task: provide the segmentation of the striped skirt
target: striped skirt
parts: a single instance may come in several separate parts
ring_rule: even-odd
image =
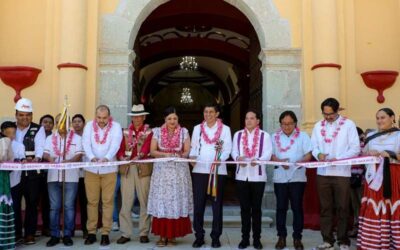
[[[392,198],[386,200],[383,196],[383,186],[377,191],[370,189],[366,182],[364,189],[364,194],[361,202],[361,206],[359,218],[359,231],[357,241],[357,245],[358,249],[366,249],[370,250],[379,249],[379,250],[386,249],[400,249],[400,165],[392,164],[390,165]]]
[[[14,217],[14,213],[11,205],[10,202],[6,202],[5,199],[9,200],[11,199],[4,197],[6,196],[2,196],[1,198],[0,196],[0,248],[1,250],[6,249],[15,249],[15,232]]]

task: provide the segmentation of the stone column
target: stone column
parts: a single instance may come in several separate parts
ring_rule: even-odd
[[[98,87],[100,91],[97,99],[99,103],[105,104],[110,107],[112,115],[116,121],[120,122],[123,127],[127,126],[129,122],[127,114],[131,108],[132,102],[132,81],[134,69],[132,63],[136,55],[133,50],[115,49],[101,49],[100,52],[99,79]]]
[[[263,116],[263,129],[272,135],[279,127],[279,115],[286,110],[291,110],[295,113],[299,120],[298,124],[301,124],[302,117],[301,96],[301,49],[267,49],[261,51],[259,58],[262,62],[262,67],[261,67],[263,82],[263,98],[262,102]],[[273,173],[273,166],[267,166],[268,183],[267,181],[264,197],[264,208],[271,209],[276,209],[275,197],[273,191],[273,185],[272,181]]]
[[[315,109],[315,119],[321,116],[321,111],[319,107],[320,103],[325,99],[329,97],[333,97],[339,99],[340,95],[340,75],[339,54],[337,14],[337,0],[312,0],[313,35],[313,61],[314,95],[315,105],[318,105]]]
[[[86,64],[87,25],[87,0],[61,0],[60,39],[60,56],[58,68],[60,73],[59,76],[59,107],[62,107],[64,102],[64,98],[67,94],[70,105],[70,114],[81,113],[85,111],[86,79],[86,73],[87,69]]]

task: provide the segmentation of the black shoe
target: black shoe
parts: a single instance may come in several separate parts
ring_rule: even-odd
[[[124,244],[130,241],[130,238],[129,238],[122,236],[117,240],[117,244]]]
[[[97,241],[96,236],[95,234],[88,234],[88,235],[84,243],[86,245],[91,245],[95,242]]]
[[[32,245],[36,243],[35,238],[33,235],[27,235],[24,239],[24,244],[27,245]]]
[[[253,247],[256,249],[263,249],[263,245],[261,244],[260,240],[254,240],[253,243]]]
[[[63,244],[66,246],[72,246],[73,245],[73,241],[72,241],[71,237],[69,237],[65,236],[63,239]]]
[[[275,246],[275,249],[280,250],[285,249],[286,247],[286,238],[284,237],[279,237],[277,242]]]
[[[103,246],[108,246],[110,243],[109,236],[107,235],[102,235],[101,237],[101,241],[100,245]]]
[[[295,249],[296,250],[304,250],[304,247],[300,239],[294,239],[293,245]]]
[[[50,240],[46,243],[47,248],[48,247],[52,247],[58,244],[59,244],[60,240],[60,238],[51,236]]]
[[[204,239],[197,239],[193,242],[192,247],[195,248],[200,248],[205,244]]]
[[[140,242],[141,243],[145,243],[143,244],[148,243],[150,242],[150,241],[148,237],[149,236],[140,236],[139,240]]]
[[[218,239],[213,239],[212,242],[211,247],[214,248],[220,248],[221,246],[220,240]]]
[[[238,248],[241,249],[246,249],[250,244],[250,243],[248,239],[244,240],[246,239],[241,239],[243,240],[239,243]]]

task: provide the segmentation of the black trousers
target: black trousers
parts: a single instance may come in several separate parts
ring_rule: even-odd
[[[207,190],[208,184],[209,174],[193,173],[192,176],[193,191],[194,207],[194,212],[193,225],[196,239],[204,239],[204,235],[205,233],[203,225],[204,225],[204,214],[207,200],[209,197],[212,201],[212,209],[213,215],[212,230],[210,235],[213,240],[219,239],[220,235],[222,234],[223,222],[223,196],[226,176],[222,175],[218,175],[217,186],[218,191],[216,199],[212,198],[211,196],[207,195]]]
[[[21,182],[16,186],[11,189],[11,193],[13,200],[13,206],[15,217],[15,235],[18,237],[22,236],[22,229],[21,206],[21,201],[23,196],[25,198],[26,206],[24,224],[24,228],[25,236],[29,235],[34,236],[36,232],[37,228],[37,223],[38,213],[37,209],[38,207],[40,194],[41,180],[40,175],[28,176],[25,175],[25,171],[23,171],[21,175]]]
[[[87,222],[87,200],[86,193],[85,189],[84,178],[79,178],[78,188],[77,201],[79,200],[80,210],[80,214],[81,218],[80,222],[81,224],[81,228],[83,232],[87,232],[86,224]]]
[[[40,178],[40,203],[42,220],[43,224],[42,225],[42,231],[48,229],[49,231],[49,223],[50,217],[49,219],[50,211],[50,207],[48,191],[47,178],[47,172],[42,172]]]
[[[276,197],[277,206],[276,213],[276,225],[279,237],[287,238],[286,220],[289,201],[293,214],[293,233],[292,235],[293,239],[302,239],[302,233],[304,225],[303,199],[305,188],[306,182],[291,182],[287,183],[274,183],[274,190]]]
[[[242,233],[242,238],[249,241],[251,228],[253,232],[253,240],[259,240],[261,236],[261,227],[262,211],[261,206],[265,188],[265,182],[236,181],[236,187],[237,195],[239,199],[241,211]]]

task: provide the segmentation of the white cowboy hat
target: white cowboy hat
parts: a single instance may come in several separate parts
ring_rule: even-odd
[[[17,111],[24,112],[33,112],[32,101],[26,98],[20,98],[16,104],[15,108]]]
[[[126,114],[129,116],[137,116],[148,115],[149,113],[145,111],[144,106],[143,104],[139,104],[137,105],[133,105],[131,111],[131,113]]]

